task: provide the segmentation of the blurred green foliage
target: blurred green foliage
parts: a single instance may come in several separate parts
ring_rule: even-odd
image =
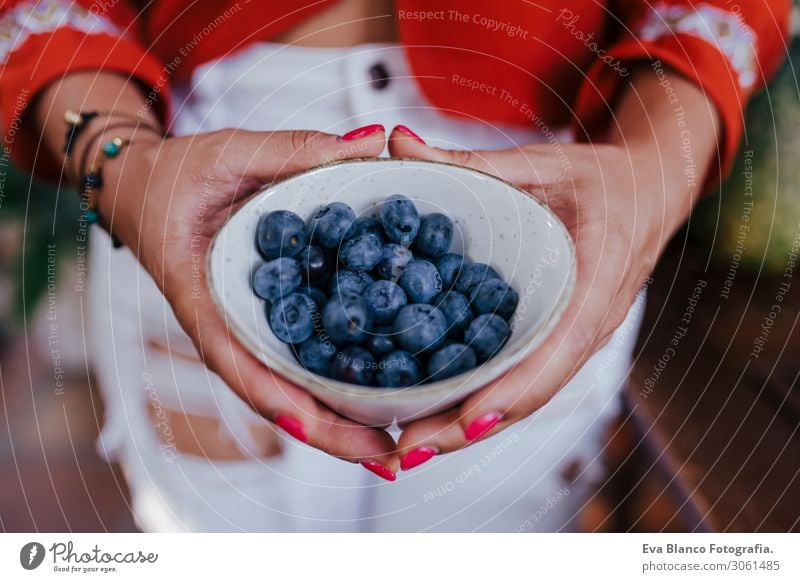
[[[54,186],[32,178],[12,165],[2,168],[5,173],[0,208],[0,228],[16,228],[22,232],[22,238],[10,265],[5,265],[6,272],[13,282],[12,304],[10,305],[11,323],[17,325],[31,314],[48,283],[48,245],[54,245],[59,259],[74,253],[80,213],[76,194],[73,190]]]

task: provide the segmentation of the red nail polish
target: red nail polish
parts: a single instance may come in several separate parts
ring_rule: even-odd
[[[376,461],[370,460],[365,460],[361,462],[362,466],[371,472],[384,479],[392,482],[396,480],[396,475],[386,466]]]
[[[468,441],[474,441],[482,437],[494,427],[501,420],[502,415],[493,411],[482,415],[471,422],[464,431],[465,437]]]
[[[430,447],[420,447],[411,451],[402,457],[401,462],[401,470],[409,470],[422,464],[429,460],[438,453],[437,449]]]
[[[371,124],[351,131],[341,136],[341,140],[346,141],[351,141],[360,139],[381,131],[385,131],[384,127],[380,124]]]
[[[301,422],[293,417],[286,415],[277,415],[274,422],[282,429],[289,434],[302,442],[307,443],[308,439]]]
[[[416,140],[425,145],[427,143],[418,135],[406,126],[402,125],[399,125],[395,128],[402,133]]]

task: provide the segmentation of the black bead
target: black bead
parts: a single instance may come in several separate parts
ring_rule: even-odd
[[[102,187],[103,183],[102,174],[95,172],[90,172],[85,176],[84,181],[85,189],[89,190],[90,189],[98,188]]]

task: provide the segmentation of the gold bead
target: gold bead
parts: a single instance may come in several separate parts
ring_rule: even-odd
[[[78,113],[74,112],[70,110],[67,110],[64,115],[65,122],[71,125],[79,125],[82,121],[82,115]]]

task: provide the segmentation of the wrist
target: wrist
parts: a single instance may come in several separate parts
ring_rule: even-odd
[[[718,141],[719,117],[715,107],[702,90],[692,81],[674,73],[670,79],[674,93],[672,98],[666,96],[658,78],[648,69],[642,68],[635,73],[630,89],[623,94],[615,110],[615,123],[611,125],[610,142],[626,150],[633,168],[635,188],[640,197],[651,203],[654,216],[662,229],[669,228],[669,234],[680,227],[701,195],[709,173],[712,169]]]
[[[636,173],[637,185],[642,191],[663,191],[663,195],[666,199],[683,202],[689,200],[698,194],[698,189],[695,185],[696,180],[690,180],[685,173],[687,160],[671,147],[669,151],[665,151],[664,144],[658,144],[655,139],[651,141],[644,140],[629,142],[626,146],[631,165]]]
[[[650,147],[646,144],[637,144],[631,147],[630,157],[635,173],[635,187],[638,199],[644,202],[647,211],[646,218],[654,231],[666,235],[663,240],[664,246],[674,233],[685,223],[699,198],[700,183],[694,186],[695,179],[687,176],[685,172],[685,160],[681,157],[675,158],[672,153],[668,155],[657,147]]]
[[[95,202],[105,227],[124,244],[133,249],[138,243],[148,182],[152,175],[157,151],[163,142],[163,137],[154,132],[130,128],[126,131],[114,132],[104,136],[95,146],[90,154],[103,158],[102,148],[114,137],[130,141],[116,157],[102,159],[103,186],[95,192]]]

